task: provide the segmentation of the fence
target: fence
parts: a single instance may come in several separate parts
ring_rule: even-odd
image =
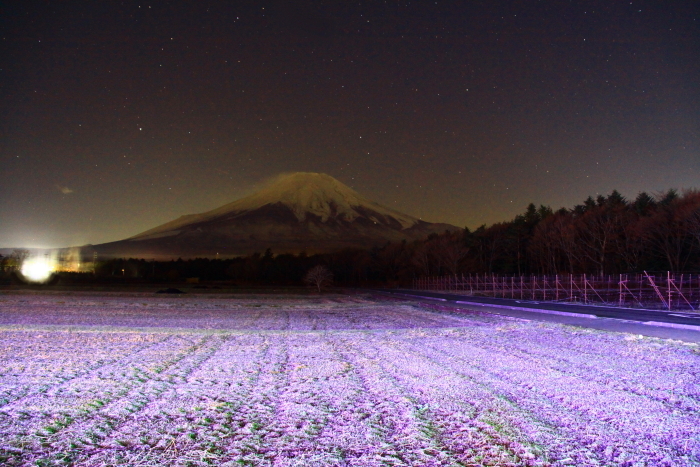
[[[645,272],[640,274],[628,274],[597,276],[586,275],[524,276],[502,276],[490,274],[476,274],[418,278],[413,281],[413,290],[437,291],[467,295],[556,302],[572,302],[588,304],[602,304],[610,306],[663,309],[672,310],[700,310],[700,274],[649,274]]]

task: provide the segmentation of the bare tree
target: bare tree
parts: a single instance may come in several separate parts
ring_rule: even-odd
[[[559,245],[562,235],[563,218],[567,214],[557,214],[537,224],[533,232],[529,246],[529,250],[530,256],[533,260],[538,261],[542,272],[555,275],[558,271],[558,254],[560,250]]]
[[[385,273],[388,281],[395,281],[399,279],[400,272],[406,270],[410,263],[409,251],[405,242],[398,243],[389,243],[382,248],[376,251],[374,255],[374,261],[377,269]]]
[[[683,271],[692,258],[695,248],[695,239],[692,233],[691,220],[694,212],[697,208],[694,199],[690,196],[684,198],[672,197],[667,194],[668,201],[663,199],[659,200],[659,206],[652,215],[644,218],[640,224],[644,237],[658,254],[668,262],[668,267],[674,272]]]
[[[623,229],[623,234],[619,240],[616,249],[617,253],[624,263],[626,271],[639,271],[646,250],[649,246],[644,234],[641,230],[640,218],[636,212],[630,211],[628,214],[628,218],[624,224]]]
[[[478,240],[478,246],[483,259],[484,268],[487,272],[492,273],[496,261],[502,257],[506,249],[507,237],[509,227],[507,223],[501,222],[484,229],[479,228],[475,233]]]
[[[598,274],[604,275],[608,268],[614,247],[617,243],[623,229],[622,214],[622,208],[613,208],[603,205],[589,210],[575,221],[575,225],[577,233],[577,240],[581,248],[582,256],[594,266]]]
[[[416,245],[413,251],[411,258],[411,263],[415,266],[417,271],[419,275],[429,276],[431,272],[430,263],[430,251],[427,242],[423,242]]]
[[[698,242],[696,247],[700,247],[700,191],[694,190],[690,190],[684,194],[683,201],[684,199],[684,204],[682,216],[685,219],[686,229],[690,236]]]
[[[445,272],[453,275],[457,273],[461,262],[466,256],[468,252],[468,248],[464,245],[460,234],[447,234],[447,233],[435,239],[432,254],[438,259],[440,264],[444,266]]]
[[[322,287],[329,286],[333,283],[333,276],[332,272],[328,270],[325,266],[321,265],[317,265],[310,269],[305,276],[303,280],[306,283],[317,287],[319,292],[321,292]]]

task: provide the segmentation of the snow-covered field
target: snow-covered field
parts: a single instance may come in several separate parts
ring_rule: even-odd
[[[417,466],[542,465],[561,466],[700,466],[700,351],[697,345],[464,312],[460,313],[366,296],[242,296],[230,299],[213,296],[161,297],[75,294],[71,295],[0,295],[0,465],[90,465]]]

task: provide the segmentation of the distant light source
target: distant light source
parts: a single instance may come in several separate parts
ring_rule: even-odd
[[[26,259],[23,264],[21,270],[22,275],[28,280],[32,282],[44,282],[49,279],[54,271],[55,267],[54,261],[53,261],[48,258],[35,257]]]

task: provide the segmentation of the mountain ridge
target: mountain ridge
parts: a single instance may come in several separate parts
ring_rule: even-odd
[[[450,224],[430,223],[372,201],[327,174],[297,172],[280,176],[260,190],[248,196],[203,213],[185,215],[120,241],[93,246],[100,255],[109,256],[186,257],[239,256],[271,248],[278,253],[324,253],[346,248],[369,248],[393,241],[422,239],[431,233],[438,233],[459,228]]]

